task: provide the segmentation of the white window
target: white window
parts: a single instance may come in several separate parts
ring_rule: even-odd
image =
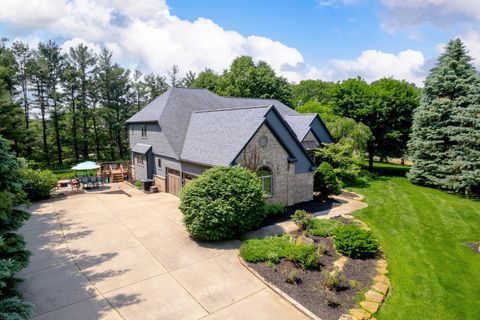
[[[257,174],[259,177],[261,181],[262,189],[263,192],[268,195],[272,195],[273,193],[273,183],[272,174],[271,170],[267,167],[262,167],[257,170]]]
[[[147,136],[147,129],[146,125],[141,125],[141,136],[142,138],[146,138]]]
[[[136,163],[141,166],[145,165],[144,164],[144,156],[142,155],[137,155],[136,158]]]

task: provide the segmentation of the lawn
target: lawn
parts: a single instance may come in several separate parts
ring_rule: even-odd
[[[480,256],[463,243],[473,241],[480,241],[480,201],[467,199],[437,190],[413,185],[405,177],[381,177],[364,188],[357,188],[353,190],[364,195],[369,207],[357,213],[358,217],[369,225],[381,241],[388,259],[392,288],[386,303],[379,312],[378,319],[480,319]]]

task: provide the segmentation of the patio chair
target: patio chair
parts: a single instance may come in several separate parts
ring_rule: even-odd
[[[89,180],[88,177],[82,177],[81,181],[83,189],[84,187],[85,189],[85,185],[88,187]]]

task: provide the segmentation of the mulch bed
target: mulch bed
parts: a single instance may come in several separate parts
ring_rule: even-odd
[[[346,287],[341,290],[335,291],[330,291],[325,287],[321,273],[319,270],[304,270],[297,268],[289,261],[282,259],[279,264],[272,267],[264,263],[247,263],[251,268],[255,270],[269,282],[273,284],[323,320],[336,320],[343,314],[348,313],[348,310],[356,307],[356,298],[357,294],[364,294],[365,288],[369,288],[373,283],[373,278],[375,275],[376,259],[351,259],[349,258],[343,269],[343,273],[346,279]],[[320,270],[324,270],[330,271],[334,269],[333,263],[339,258],[334,248],[332,238],[313,237],[309,237],[314,240],[316,244],[322,242],[327,245],[327,251],[319,259]],[[282,275],[282,270],[291,270],[293,267],[298,273],[300,280],[297,284],[290,284],[285,281]],[[333,298],[339,305],[335,307],[327,305],[327,297]]]
[[[268,217],[263,221],[261,226],[265,226],[273,224],[290,220],[292,215],[294,214],[296,210],[304,210],[310,213],[315,214],[322,211],[328,210],[341,205],[341,203],[333,199],[328,199],[324,201],[317,199],[309,201],[300,203],[290,206],[286,207],[286,211],[284,214],[271,216]]]

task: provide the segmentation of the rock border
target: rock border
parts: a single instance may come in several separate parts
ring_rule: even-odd
[[[349,309],[349,314],[342,315],[339,320],[359,320],[376,319],[373,315],[377,312],[385,300],[390,288],[390,282],[387,275],[388,274],[387,261],[382,247],[380,247],[379,252],[381,259],[376,260],[376,270],[377,274],[374,278],[374,283],[364,295],[365,299],[358,304],[358,308]],[[343,216],[350,219],[355,223],[359,225],[362,229],[370,230],[368,225],[351,215],[345,215]]]

